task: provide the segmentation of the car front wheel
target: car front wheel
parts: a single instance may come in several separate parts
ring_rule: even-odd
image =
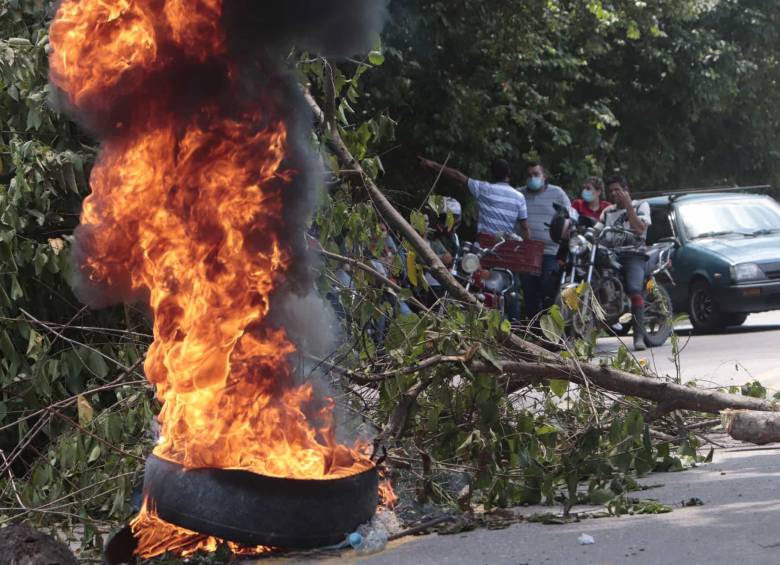
[[[719,331],[725,327],[727,323],[726,317],[721,310],[710,285],[705,282],[697,282],[692,285],[689,297],[689,317],[694,330],[704,333],[709,333]]]
[[[746,320],[749,314],[745,313],[731,313],[726,315],[726,324],[729,326],[741,326]]]

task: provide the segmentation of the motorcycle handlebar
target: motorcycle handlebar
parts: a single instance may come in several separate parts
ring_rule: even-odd
[[[637,235],[633,231],[619,228],[611,227],[606,227],[598,233],[597,239],[600,240],[604,237],[605,234],[610,233],[622,233],[630,235]]]

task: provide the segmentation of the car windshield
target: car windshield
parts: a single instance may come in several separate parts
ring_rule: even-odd
[[[748,237],[776,233],[780,233],[780,205],[771,198],[746,198],[742,199],[732,199],[697,201],[682,203],[679,207],[682,224],[688,239],[693,239],[711,237]]]

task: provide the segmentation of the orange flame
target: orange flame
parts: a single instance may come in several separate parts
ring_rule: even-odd
[[[220,28],[221,0],[147,0],[64,0],[50,29],[52,79],[76,111],[91,117],[124,116],[111,122],[90,180],[92,193],[84,202],[78,238],[87,255],[79,266],[92,283],[147,298],[154,317],[154,342],[148,352],[144,370],[163,405],[159,418],[163,430],[154,454],[188,468],[209,467],[242,469],[270,476],[317,479],[354,475],[373,466],[361,451],[338,444],[333,435],[332,401],[317,402],[310,384],[296,385],[287,357],[296,350],[283,330],[267,324],[271,303],[293,258],[284,238],[283,196],[297,175],[283,165],[287,152],[287,128],[281,116],[257,93],[246,99]],[[196,97],[186,112],[180,108],[176,87],[159,79],[182,56],[190,65],[207,64],[221,70],[219,95]],[[133,522],[142,535],[141,552],[167,547],[165,526],[144,511]],[[170,542],[187,551],[204,540],[191,543]]]
[[[398,497],[395,492],[389,479],[382,479],[379,484],[379,501],[380,507],[391,509],[393,509],[398,501]]]
[[[273,548],[262,546],[249,547],[226,541],[173,525],[159,518],[148,500],[145,500],[140,512],[130,523],[131,530],[138,541],[139,550],[135,553],[142,559],[150,559],[169,552],[182,557],[192,556],[199,551],[210,552],[216,551],[220,545],[227,545],[231,552],[237,555],[257,555],[270,552]]]

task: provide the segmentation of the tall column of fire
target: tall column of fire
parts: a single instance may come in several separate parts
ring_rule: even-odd
[[[101,140],[100,152],[90,178],[91,193],[85,200],[76,239],[80,297],[96,306],[118,301],[146,300],[154,317],[154,338],[144,368],[161,401],[161,437],[154,454],[189,468],[206,467],[242,469],[275,477],[332,478],[358,473],[372,464],[360,452],[334,441],[330,402],[315,398],[311,385],[295,385],[287,357],[296,349],[283,329],[268,323],[277,295],[298,284],[304,227],[309,216],[311,159],[296,136],[302,133],[299,95],[278,57],[293,44],[338,54],[362,49],[381,23],[381,0],[301,0],[276,3],[257,0],[64,0],[50,29],[50,77],[66,109]]]

